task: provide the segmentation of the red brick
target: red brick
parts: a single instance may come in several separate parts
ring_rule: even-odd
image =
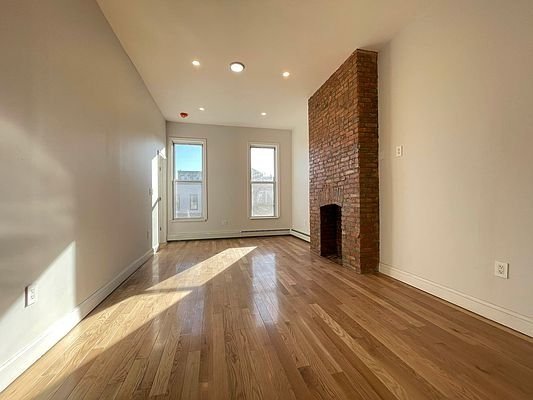
[[[323,249],[342,249],[340,263],[361,273],[377,271],[379,260],[379,186],[378,163],[378,103],[377,80],[377,53],[358,49],[352,54],[309,100],[310,202],[311,249],[320,254]],[[337,232],[335,226],[322,225],[324,232],[321,231],[321,207],[334,204],[340,206],[342,214],[340,228],[341,232]],[[322,214],[330,217],[335,214],[333,208],[323,208]],[[328,242],[327,234],[332,238],[338,237],[339,244]],[[325,239],[321,245],[321,233]]]

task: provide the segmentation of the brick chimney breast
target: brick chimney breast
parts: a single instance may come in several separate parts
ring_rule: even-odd
[[[377,272],[379,261],[379,186],[378,163],[378,81],[376,52],[357,49],[309,99],[309,149],[310,171],[310,229],[312,250],[360,273]]]

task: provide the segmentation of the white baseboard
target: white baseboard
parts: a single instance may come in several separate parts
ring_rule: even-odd
[[[290,235],[290,229],[275,229],[273,230],[258,230],[236,231],[205,232],[174,234],[170,234],[166,237],[168,241],[199,240],[206,239],[238,238],[248,237],[269,236]]]
[[[291,235],[303,240],[307,242],[310,242],[310,235],[296,230],[291,229],[290,233]]]
[[[380,263],[379,271],[384,274],[452,303],[524,334],[533,337],[533,319],[526,316],[474,297],[455,290],[399,269],[386,264]]]
[[[153,255],[153,250],[151,249],[142,256],[133,262],[116,276],[113,280],[95,292],[70,312],[52,325],[37,338],[18,352],[12,357],[0,366],[0,393],[20,375],[48,351],[71,330],[122,283],[141,266]]]

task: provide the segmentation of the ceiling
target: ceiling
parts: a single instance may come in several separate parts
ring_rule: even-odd
[[[413,18],[427,4],[427,0],[183,0],[97,0],[100,6],[127,53],[138,70],[165,118],[169,121],[276,128],[293,128],[305,118],[308,98],[356,48],[377,49]],[[247,66],[242,74],[231,73],[228,66],[231,61],[241,61]],[[180,118],[179,113],[184,111],[190,114],[186,120]],[[292,74],[287,80],[281,76],[284,70]],[[192,60],[200,60],[201,66],[197,68],[192,65]]]

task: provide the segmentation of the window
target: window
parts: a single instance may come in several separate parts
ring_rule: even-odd
[[[278,215],[278,197],[277,174],[278,167],[277,164],[277,157],[278,145],[251,144],[249,148],[249,165],[250,169],[249,173],[250,183],[250,218],[276,218]]]
[[[206,145],[205,140],[179,139],[174,138],[171,139],[172,147],[172,156],[173,166],[172,170],[173,194],[173,219],[178,220],[192,220],[197,219],[202,220],[206,220],[206,188],[205,183],[206,179],[205,162]]]
[[[189,209],[194,211],[198,210],[198,195],[196,194],[190,194],[190,198],[189,200],[190,204]]]

